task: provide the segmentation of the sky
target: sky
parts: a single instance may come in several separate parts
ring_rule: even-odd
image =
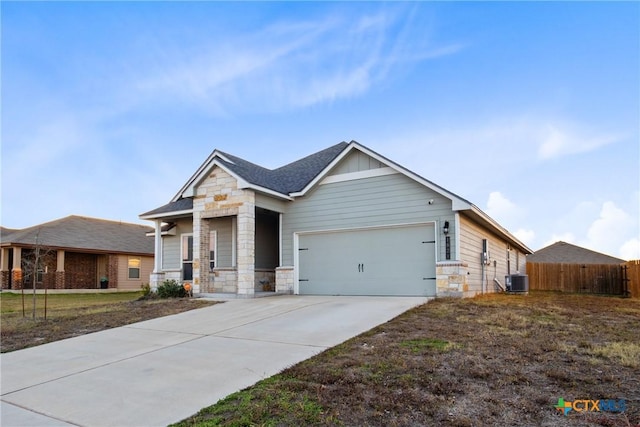
[[[278,167],[343,141],[356,141],[478,206],[535,251],[560,240],[625,259],[640,259],[640,2],[22,2],[1,2],[1,226],[21,229],[70,215],[78,215],[152,225],[138,216],[168,202],[215,148],[269,168]]]

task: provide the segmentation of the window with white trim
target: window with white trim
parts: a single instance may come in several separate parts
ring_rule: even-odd
[[[209,241],[209,267],[211,273],[217,264],[217,232],[218,231],[214,230],[210,232]]]
[[[128,260],[128,279],[140,279],[140,275],[141,259],[140,257],[129,257]]]
[[[181,259],[182,265],[182,280],[187,281],[193,280],[193,234],[183,234],[182,237],[182,241],[181,245],[182,253]]]

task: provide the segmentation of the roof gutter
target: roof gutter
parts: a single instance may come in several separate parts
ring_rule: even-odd
[[[153,220],[172,217],[179,216],[183,216],[192,215],[193,213],[193,208],[188,210],[176,211],[159,213],[157,214],[147,215],[143,215],[139,216],[140,219],[147,220]]]
[[[485,222],[488,224],[501,234],[501,235],[524,251],[532,255],[533,251],[531,249],[518,239],[506,229],[489,216],[475,205],[471,204],[471,209],[468,209],[472,212]]]

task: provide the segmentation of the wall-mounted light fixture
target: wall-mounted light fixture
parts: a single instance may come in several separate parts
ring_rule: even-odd
[[[449,223],[450,222],[446,221],[444,223],[443,231],[445,235],[447,235],[449,231]]]

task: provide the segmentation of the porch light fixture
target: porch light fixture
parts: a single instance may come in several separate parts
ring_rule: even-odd
[[[445,235],[447,235],[449,231],[449,223],[450,222],[446,221],[444,223],[443,231]]]

